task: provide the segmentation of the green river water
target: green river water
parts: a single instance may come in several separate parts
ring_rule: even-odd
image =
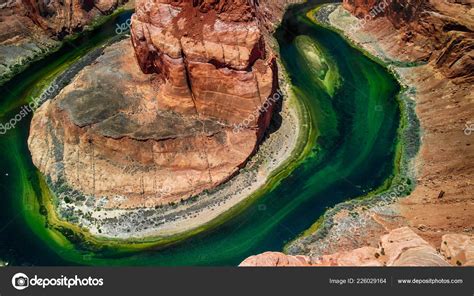
[[[39,186],[44,183],[32,163],[27,143],[31,115],[21,120],[15,128],[0,136],[0,260],[5,260],[14,265],[226,265],[235,265],[248,256],[270,250],[281,251],[286,243],[295,238],[314,223],[327,208],[346,200],[364,196],[390,183],[397,169],[396,159],[401,117],[397,97],[400,87],[394,77],[384,68],[351,46],[336,33],[312,23],[304,14],[315,4],[291,6],[287,11],[282,24],[275,35],[280,47],[280,54],[296,98],[306,110],[304,126],[306,146],[296,166],[290,162],[293,171],[275,176],[270,184],[262,190],[250,205],[217,227],[170,246],[149,248],[127,253],[113,247],[102,247],[92,251],[79,248],[77,242],[71,242],[58,232],[49,228],[39,210],[43,192]],[[102,44],[115,35],[115,25],[124,21],[131,13],[123,13],[112,18],[99,28],[65,44],[61,50],[38,62],[0,88],[0,123],[6,123],[33,97],[56,76],[90,50]]]

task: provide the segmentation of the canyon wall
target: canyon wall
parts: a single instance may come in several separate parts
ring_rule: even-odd
[[[416,111],[423,131],[422,146],[415,163],[417,185],[412,194],[392,204],[368,209],[364,204],[348,210],[338,211],[325,226],[307,236],[298,238],[286,246],[287,254],[268,252],[246,258],[240,266],[384,266],[408,266],[455,265],[472,266],[473,253],[472,182],[473,170],[470,164],[473,158],[472,141],[463,131],[468,125],[473,115],[472,83],[474,79],[473,58],[473,27],[474,13],[472,1],[364,0],[343,0],[343,8],[332,6],[330,15],[321,14],[321,20],[327,18],[330,23],[369,52],[385,61],[400,75],[399,79],[412,90],[411,98],[417,103]],[[358,22],[350,14],[359,17]]]
[[[82,31],[85,26],[90,24],[100,16],[112,13],[118,7],[129,0],[53,0],[49,1],[27,0],[0,0],[0,84],[6,81],[26,67],[31,62],[42,57],[60,46],[62,38],[70,34]]]
[[[144,73],[157,73],[161,85],[159,99],[163,109],[172,110],[188,115],[213,118],[227,125],[239,125],[276,90],[276,71],[274,57],[266,48],[255,14],[256,7],[249,1],[174,1],[162,0],[155,2],[138,0],[136,13],[132,19],[132,40],[140,67]],[[245,123],[245,127],[257,129],[260,138],[269,123],[271,111],[259,116],[253,116]]]
[[[256,150],[270,122],[274,107],[278,104],[277,73],[274,55],[266,45],[256,15],[256,6],[250,1],[160,1],[136,1],[136,13],[132,18],[131,40],[124,40],[107,48],[95,62],[82,70],[58,96],[45,104],[36,112],[32,121],[29,145],[35,165],[46,175],[54,191],[58,193],[68,192],[69,196],[83,195],[103,200],[102,207],[125,208],[150,207],[182,201],[203,191],[212,189],[228,180],[241,169]]]
[[[335,253],[314,258],[299,255],[295,256],[276,252],[268,252],[246,258],[240,265],[241,267],[264,266],[272,266],[276,267],[293,266],[410,266],[446,266],[453,265],[474,266],[474,238],[460,234],[450,234],[444,235],[439,251],[436,250],[408,227],[403,227],[391,231],[387,234],[381,237],[378,247],[373,247],[367,246],[352,250]]]
[[[474,15],[472,2],[461,0],[428,0],[344,0],[343,5],[346,9],[359,18],[365,18],[369,22],[373,19],[385,16],[399,32],[398,46],[401,52],[411,48],[418,53],[411,57],[415,60],[433,62],[447,78],[452,78],[454,83],[473,82],[474,62]]]
[[[37,26],[55,36],[60,37],[76,32],[81,31],[84,26],[91,23],[98,16],[110,14],[120,5],[124,4],[128,0],[53,0],[49,1],[27,0],[21,0],[18,4],[22,15],[28,18]]]

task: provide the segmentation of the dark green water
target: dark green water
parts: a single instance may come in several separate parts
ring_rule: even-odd
[[[325,209],[345,200],[362,196],[378,188],[393,176],[400,114],[396,96],[400,89],[395,79],[384,68],[353,48],[337,34],[312,23],[305,17],[305,13],[312,5],[299,5],[289,9],[276,36],[281,48],[281,56],[298,98],[307,108],[311,116],[310,122],[306,122],[318,136],[312,144],[313,150],[291,174],[242,213],[211,232],[200,235],[173,246],[158,250],[149,250],[125,256],[112,249],[104,250],[85,256],[71,244],[60,243],[40,222],[33,225],[28,217],[40,215],[22,204],[29,198],[41,198],[35,169],[31,162],[26,143],[31,116],[22,120],[19,126],[0,137],[0,186],[1,190],[0,211],[0,259],[5,259],[13,264],[54,265],[86,264],[99,265],[235,265],[250,255],[270,250],[280,251],[287,242],[309,227],[323,214]],[[78,48],[71,46],[38,63],[1,88],[0,123],[4,123],[16,114],[28,96],[52,70],[76,58],[113,35],[114,19],[100,30],[74,42]],[[327,94],[320,83],[316,83],[312,66],[295,45],[295,37],[306,35],[327,55],[326,60],[334,62],[340,76],[340,84],[332,98]]]

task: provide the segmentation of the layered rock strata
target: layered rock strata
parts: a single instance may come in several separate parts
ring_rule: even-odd
[[[275,82],[274,57],[267,52],[255,13],[255,8],[250,1],[162,1],[150,2],[137,0],[137,10],[132,19],[132,40],[141,69],[146,73],[157,73],[157,81],[161,84],[158,99],[162,109],[173,110],[186,115],[213,118],[227,125],[241,125],[244,120],[246,127],[261,131],[268,127],[270,111],[262,115],[247,117],[261,106],[276,88]]]
[[[60,38],[66,35],[80,31],[87,25],[99,16],[108,14],[112,12],[119,6],[128,1],[126,0],[55,0],[49,1],[27,0],[16,1],[19,11],[15,14],[28,17],[33,23],[52,35]]]
[[[433,62],[438,69],[448,78],[453,79],[454,83],[473,82],[474,62],[474,10],[471,2],[459,0],[452,1],[442,0],[432,0],[428,1],[422,0],[369,0],[344,0],[343,5],[346,9],[367,23],[379,18],[387,18],[392,26],[399,32],[393,42],[392,52],[405,55],[405,60],[411,61],[415,60],[429,62]],[[379,27],[380,31],[384,30],[384,26]]]
[[[401,83],[409,88],[406,101],[416,103],[415,109],[422,131],[421,135],[412,135],[421,138],[421,147],[409,174],[416,174],[416,186],[410,195],[394,203],[368,212],[359,207],[353,210],[365,217],[354,223],[359,226],[353,235],[337,235],[345,242],[338,241],[337,246],[345,248],[353,248],[365,243],[375,241],[385,230],[406,225],[413,227],[421,237],[435,247],[440,244],[445,233],[463,233],[470,236],[474,231],[474,206],[472,193],[473,187],[472,181],[474,174],[472,140],[466,133],[474,114],[473,90],[471,86],[474,75],[472,68],[472,45],[453,48],[445,44],[446,37],[461,34],[460,44],[473,44],[474,38],[472,32],[462,33],[473,26],[473,12],[472,5],[465,1],[389,1],[391,5],[380,15],[355,25],[356,30],[348,30],[355,19],[342,8],[336,9],[329,17],[331,24],[346,32],[347,36],[371,53],[386,61],[398,75]],[[438,58],[446,54],[455,58],[452,62]],[[406,40],[404,36],[411,30],[415,37],[411,40]],[[313,248],[311,252],[318,253],[324,248]],[[425,56],[424,63],[419,63],[421,56]],[[332,230],[328,237],[335,238]],[[362,8],[365,4],[359,2],[358,6]],[[425,40],[422,44],[416,40]],[[337,218],[337,223],[344,219]],[[321,246],[326,245],[320,241]]]
[[[276,101],[276,71],[273,57],[265,47],[255,15],[255,6],[245,1],[229,1],[218,3],[183,1],[138,1],[136,13],[132,19],[132,44],[126,39],[106,49],[103,55],[91,65],[83,69],[57,97],[43,105],[36,113],[32,121],[29,145],[35,165],[46,175],[54,191],[59,194],[66,192],[69,197],[92,196],[101,201],[100,207],[119,208],[151,207],[184,200],[205,190],[211,189],[231,178],[246,162],[255,150],[269,124]]]
[[[319,230],[307,236],[298,238],[287,246],[288,256],[304,257],[313,264],[323,264],[334,263],[338,265],[390,264],[374,257],[375,249],[381,255],[378,244],[381,236],[394,229],[407,225],[430,245],[440,249],[445,261],[453,265],[472,265],[472,234],[474,230],[472,186],[474,152],[472,148],[472,138],[466,134],[474,116],[472,82],[474,75],[472,59],[473,55],[473,9],[469,1],[373,1],[345,0],[342,8],[336,5],[328,6],[318,13],[319,19],[343,31],[345,35],[367,51],[385,61],[409,90],[405,95],[407,101],[416,102],[416,110],[423,132],[422,144],[412,173],[416,174],[416,187],[410,196],[396,200],[393,204],[375,201],[371,208],[365,203],[345,208],[343,204],[330,212],[335,215]],[[428,253],[415,251],[403,262],[430,266],[430,260],[424,260],[424,253],[433,255],[433,247]],[[265,253],[252,257],[251,264],[265,265],[272,260]],[[281,257],[278,262],[286,262]]]
[[[379,247],[374,247],[366,246],[349,251],[345,251],[313,258],[306,256],[296,256],[275,252],[268,252],[245,259],[239,266],[248,266],[449,266],[449,262],[455,261],[454,265],[472,265],[472,249],[474,245],[471,237],[456,234],[446,235],[441,248],[442,252],[441,254],[408,227],[395,229],[380,238]]]
[[[60,46],[60,40],[68,34],[79,32],[86,26],[90,24],[99,17],[110,13],[129,0],[98,0],[94,1],[84,0],[48,1],[26,0],[0,0],[0,83],[3,83],[31,62],[41,57]]]

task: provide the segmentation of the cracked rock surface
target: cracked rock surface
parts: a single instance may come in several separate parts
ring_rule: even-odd
[[[151,2],[137,1],[137,12],[133,19],[132,40],[123,40],[105,49],[101,57],[85,68],[53,99],[47,102],[37,110],[32,120],[29,145],[34,163],[45,176],[57,195],[66,192],[105,199],[104,208],[125,208],[150,207],[180,201],[215,187],[234,176],[255,151],[270,121],[273,106],[261,107],[276,90],[274,58],[266,49],[253,13],[255,7],[248,1],[225,1],[236,5],[196,4],[189,1],[159,1]],[[196,25],[196,20],[202,20],[203,26]]]

